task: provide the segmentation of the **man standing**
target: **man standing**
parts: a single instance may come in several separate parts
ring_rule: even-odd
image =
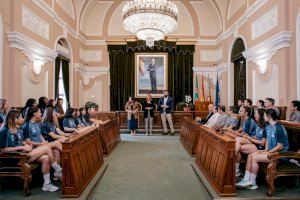
[[[167,119],[171,130],[171,134],[173,137],[174,133],[174,129],[172,120],[172,116],[171,114],[173,110],[174,105],[174,101],[172,97],[169,96],[168,90],[164,90],[164,97],[160,98],[158,104],[158,108],[161,114],[161,116],[164,132],[162,135],[167,135],[168,133],[167,125],[166,121]]]
[[[156,74],[157,66],[155,62],[155,59],[153,58],[152,57],[151,64],[150,63],[147,70],[149,71],[150,77],[151,89],[151,93],[155,93],[153,94],[157,93],[157,88],[156,79],[157,75]]]

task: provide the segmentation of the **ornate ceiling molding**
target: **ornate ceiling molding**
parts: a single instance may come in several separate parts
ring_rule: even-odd
[[[283,31],[264,41],[254,46],[243,52],[244,57],[249,61],[254,61],[266,58],[271,59],[273,55],[274,55],[281,49],[290,47],[293,35],[292,32],[288,31]]]
[[[103,75],[107,75],[109,72],[109,67],[89,67],[82,65],[84,64],[79,63],[75,63],[74,66],[75,70],[80,74],[83,80],[83,84],[86,85],[88,85],[92,79],[93,79],[99,76]]]
[[[33,59],[40,60],[48,62],[48,61],[53,62],[56,57],[57,57],[57,53],[53,50],[45,46],[26,36],[18,32],[7,32],[7,37],[10,44],[10,47],[15,48],[21,50],[24,54],[28,56],[29,59]]]

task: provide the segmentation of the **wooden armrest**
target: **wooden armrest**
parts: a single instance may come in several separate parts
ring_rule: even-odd
[[[300,158],[300,153],[298,152],[286,151],[288,152],[280,152],[272,153],[268,154],[268,158],[272,161],[279,160],[277,159],[284,158]]]
[[[8,158],[23,159],[28,160],[30,159],[30,155],[28,153],[18,152],[10,152],[6,153],[0,153],[0,158]]]

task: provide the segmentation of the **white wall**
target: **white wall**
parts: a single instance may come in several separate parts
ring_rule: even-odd
[[[88,101],[92,101],[92,99],[95,103],[99,104],[100,108],[99,107],[100,111],[104,110],[101,108],[102,102],[102,95],[103,91],[102,86],[102,81],[96,79],[93,86],[89,89],[84,91],[83,98],[83,103],[87,102]],[[94,98],[91,97],[94,96]]]
[[[39,83],[35,83],[31,81],[28,75],[28,71],[27,66],[22,66],[22,90],[21,88],[22,94],[22,105],[25,105],[26,101],[30,98],[34,98],[38,100],[41,96],[45,96],[48,97],[48,86],[49,84],[48,71],[45,72],[45,76],[43,80]]]
[[[264,100],[266,97],[270,97],[274,98],[277,103],[279,102],[279,83],[278,76],[279,78],[278,71],[278,65],[275,64],[271,67],[270,67],[272,71],[270,77],[266,80],[262,80],[260,76],[256,71],[252,71],[253,83],[253,102],[255,103],[257,100],[262,99]]]

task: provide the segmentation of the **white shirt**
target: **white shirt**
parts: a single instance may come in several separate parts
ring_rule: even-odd
[[[220,116],[222,116],[217,112],[212,115],[212,116],[204,126],[212,128],[210,127],[212,127],[216,125]]]
[[[166,106],[167,100],[168,100],[168,96],[166,97],[164,97],[163,105]],[[167,109],[164,107],[163,110],[164,111]]]

